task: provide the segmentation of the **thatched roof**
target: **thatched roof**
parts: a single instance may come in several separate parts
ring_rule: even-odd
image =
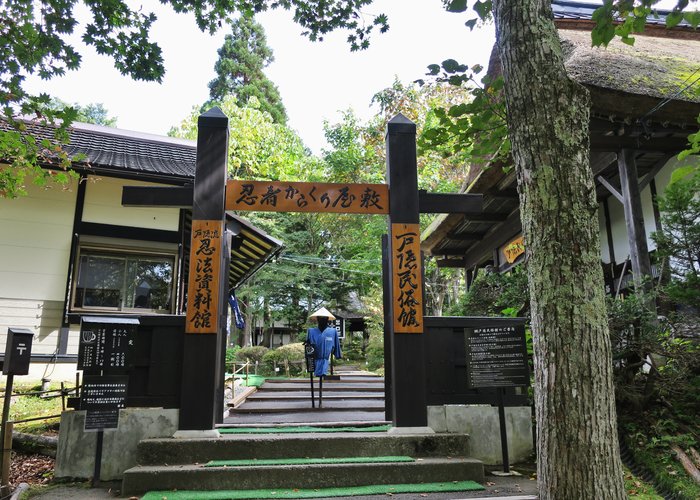
[[[592,47],[590,31],[559,30],[566,67],[571,77],[591,90],[594,114],[614,114],[631,118],[638,118],[653,108],[662,99],[668,98],[673,101],[651,115],[652,120],[680,123],[694,122],[700,110],[700,42],[689,39],[679,39],[643,36],[637,36],[632,47],[615,38],[607,48]]]

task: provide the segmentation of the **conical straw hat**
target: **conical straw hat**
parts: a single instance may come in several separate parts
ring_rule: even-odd
[[[329,312],[325,307],[323,307],[318,310],[312,314],[311,313],[310,318],[321,317],[326,317],[330,320],[334,320],[336,319],[334,315]]]

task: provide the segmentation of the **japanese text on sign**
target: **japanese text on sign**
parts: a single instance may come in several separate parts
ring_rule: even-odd
[[[133,347],[136,325],[124,323],[110,323],[106,321],[100,323],[84,322],[81,326],[80,339],[78,355],[78,369],[90,371],[99,370],[113,371],[117,372],[127,370],[129,353]]]
[[[297,212],[318,212],[372,214],[388,214],[388,187],[384,184],[350,184],[265,181],[229,180],[226,187],[226,210]]]
[[[85,427],[86,431],[114,428],[118,428],[119,409],[126,407],[128,376],[95,376],[85,375],[81,395],[80,406],[81,410],[86,410]]]
[[[392,254],[393,317],[394,333],[423,333],[422,274],[420,256],[420,231],[419,224],[391,224]]]
[[[219,279],[220,275],[223,228],[223,221],[214,221],[193,220],[190,256],[190,266],[188,290],[187,319],[186,333],[216,333],[218,328],[219,314]]]
[[[504,325],[490,327],[469,329],[465,334],[465,343],[467,358],[467,372],[468,384],[469,388],[490,387],[516,387],[529,385],[529,370],[525,338],[524,325],[508,326]]]

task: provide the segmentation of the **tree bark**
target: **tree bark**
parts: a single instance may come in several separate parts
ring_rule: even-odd
[[[560,44],[553,21],[550,2],[545,0],[494,0],[493,5],[498,47],[503,69],[509,133],[517,175],[530,290],[535,358],[535,401],[537,424],[538,484],[540,499],[626,499],[617,438],[610,342],[605,307],[594,184],[589,164],[589,97],[586,89],[569,79],[565,71]]]

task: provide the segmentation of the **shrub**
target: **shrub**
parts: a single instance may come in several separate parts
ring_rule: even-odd
[[[269,350],[263,357],[263,361],[266,367],[269,371],[274,373],[275,364],[281,369],[284,365],[286,361],[288,363],[304,361],[304,347],[303,343],[291,343],[279,347],[273,350]],[[298,364],[296,365],[289,365],[290,371],[297,374],[301,372],[303,368],[303,364]]]
[[[241,348],[235,353],[236,359],[240,361],[244,361],[248,360],[253,363],[258,362],[262,362],[264,356],[269,349],[263,346],[251,346],[247,347]]]

